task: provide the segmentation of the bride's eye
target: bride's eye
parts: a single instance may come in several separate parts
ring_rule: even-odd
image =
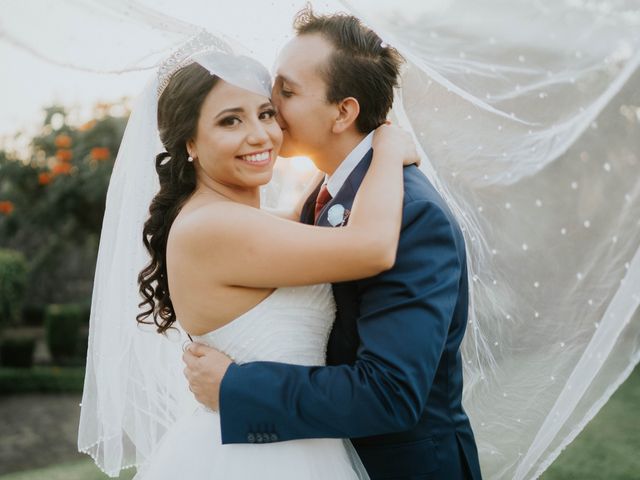
[[[234,116],[230,116],[224,118],[220,120],[219,125],[224,126],[234,126],[240,123],[240,119],[238,117]]]
[[[269,109],[262,112],[261,113],[259,117],[261,120],[274,118],[275,117],[277,113],[275,109]]]
[[[288,98],[292,96],[293,94],[293,92],[285,89],[281,89],[280,92],[280,93],[283,97]]]

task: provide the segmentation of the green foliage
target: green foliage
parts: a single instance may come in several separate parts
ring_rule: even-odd
[[[46,339],[49,350],[56,363],[63,363],[71,361],[80,351],[80,328],[84,321],[84,316],[85,310],[82,305],[75,304],[59,305],[54,304],[47,307],[45,315],[45,325]]]
[[[66,122],[66,109],[56,106],[46,109],[46,118],[39,134],[32,138],[28,151],[12,152],[0,150],[0,202],[10,203],[12,212],[0,211],[0,248],[10,248],[21,251],[29,261],[30,270],[27,294],[29,304],[38,305],[82,301],[90,297],[108,183],[127,120],[126,108],[122,105],[103,105],[97,107],[96,118],[78,127]],[[110,111],[123,112],[122,116],[111,115]]]
[[[16,251],[5,249],[0,249],[0,327],[19,323],[24,302],[25,290],[27,283],[27,276],[28,272],[27,263],[23,254]]]
[[[3,338],[0,342],[0,364],[7,367],[13,367],[28,368],[33,365],[33,359],[36,343],[36,339],[32,336],[22,336],[24,337],[8,338]]]
[[[80,367],[69,367],[65,368],[55,367],[34,367],[29,369],[19,368],[0,368],[0,395],[37,392],[50,393],[75,392],[82,392],[84,380],[84,368]]]
[[[26,326],[42,326],[44,322],[45,308],[43,305],[35,304],[26,304],[23,310],[22,319],[22,324]]]

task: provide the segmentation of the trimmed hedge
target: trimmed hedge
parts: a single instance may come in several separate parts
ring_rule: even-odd
[[[0,249],[0,327],[18,324],[21,318],[27,282],[28,268],[26,260],[23,254],[17,251],[6,249]]]
[[[65,393],[69,392],[73,393],[82,392],[83,388],[85,369],[81,367],[68,367],[64,368],[56,367],[35,367],[30,369],[12,368],[0,368],[0,395],[5,394],[30,393],[36,392],[45,393]]]
[[[86,308],[79,304],[54,305],[47,306],[45,317],[45,327],[47,344],[50,352],[53,358],[55,363],[68,363],[80,353],[80,329],[84,321],[84,316],[86,313]]]
[[[23,324],[29,326],[34,326],[39,327],[44,325],[44,320],[46,307],[42,305],[25,305],[22,316]]]
[[[26,337],[8,338],[0,339],[0,364],[9,367],[15,367],[28,368],[33,365],[33,358],[36,345],[36,339],[30,335]]]

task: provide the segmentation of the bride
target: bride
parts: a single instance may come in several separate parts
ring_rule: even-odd
[[[299,211],[280,215],[260,209],[260,187],[270,182],[283,135],[275,118],[276,112],[269,99],[271,82],[267,70],[251,59],[216,50],[214,40],[202,47],[202,38],[184,47],[191,53],[174,55],[161,67],[158,80],[157,125],[165,151],[157,155],[155,165],[160,188],[153,199],[143,231],[144,244],[152,259],[138,277],[145,310],[136,317],[143,327],[151,316],[159,333],[169,333],[177,324],[200,342],[219,348],[237,361],[268,360],[309,365],[324,365],[326,344],[336,310],[329,282],[370,277],[391,267],[395,259],[401,220],[403,156],[405,165],[418,161],[409,136],[399,129],[383,124],[373,137],[374,156],[352,209],[348,227],[333,229],[298,224]],[[149,449],[149,458],[140,466],[136,479],[171,479],[187,472],[190,478],[293,478],[369,478],[350,445],[338,439],[301,440],[262,445],[222,445],[218,414],[192,402],[180,410],[160,441]]]

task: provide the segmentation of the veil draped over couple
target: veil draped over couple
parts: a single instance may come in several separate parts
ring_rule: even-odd
[[[132,245],[143,237],[147,263],[137,277],[142,300],[137,321],[164,334],[177,323],[195,343],[184,356],[189,395],[137,471],[138,479],[210,478],[243,479],[258,476],[271,479],[480,478],[480,467],[473,433],[462,403],[462,361],[459,349],[467,325],[468,283],[464,237],[451,211],[416,164],[420,162],[410,134],[387,123],[403,59],[399,53],[351,14],[317,15],[307,6],[294,20],[296,35],[279,53],[272,82],[268,70],[250,57],[239,55],[205,31],[195,36],[163,62],[133,113],[118,156],[124,160],[112,177],[105,219],[112,217],[109,208],[127,195],[112,199],[119,186],[153,184],[151,162],[136,171],[141,159],[153,159],[154,134],[157,129],[162,146],[154,161],[160,189],[152,198],[143,228],[128,229],[140,238],[116,238],[115,244]],[[260,189],[271,180],[276,157],[311,157],[318,171],[296,204],[282,211],[269,211],[262,205]],[[81,437],[102,407],[85,402],[102,387],[87,383],[80,428]],[[129,372],[127,377],[145,379],[148,369],[168,368],[151,360],[139,373]],[[113,218],[120,224],[132,220],[125,200]],[[109,251],[107,263],[121,257],[130,270],[131,254]],[[121,347],[114,343],[102,348],[100,358],[121,353]],[[125,411],[145,408],[129,391]],[[97,270],[97,283],[114,278]],[[144,348],[135,347],[135,355],[147,357]],[[94,291],[96,302],[103,302],[106,296]]]
[[[52,46],[34,46],[21,31],[2,24],[2,38],[53,62],[86,70],[119,71],[154,68],[150,81],[136,101],[116,161],[109,188],[94,285],[87,366],[78,444],[110,476],[135,464],[138,479],[201,478],[536,478],[557,458],[632,371],[639,359],[640,246],[640,71],[640,12],[627,2],[611,2],[600,8],[585,2],[445,2],[431,7],[395,1],[392,12],[365,2],[342,2],[343,15],[302,12],[291,40],[282,47],[271,73],[236,42],[211,27],[208,32],[138,3],[61,2],[57,7],[108,23],[133,26],[144,40],[113,57],[87,58],[73,51],[64,58],[65,39],[52,36]],[[271,182],[277,156],[308,156],[319,170],[293,204],[276,205],[282,190],[277,178]]]

